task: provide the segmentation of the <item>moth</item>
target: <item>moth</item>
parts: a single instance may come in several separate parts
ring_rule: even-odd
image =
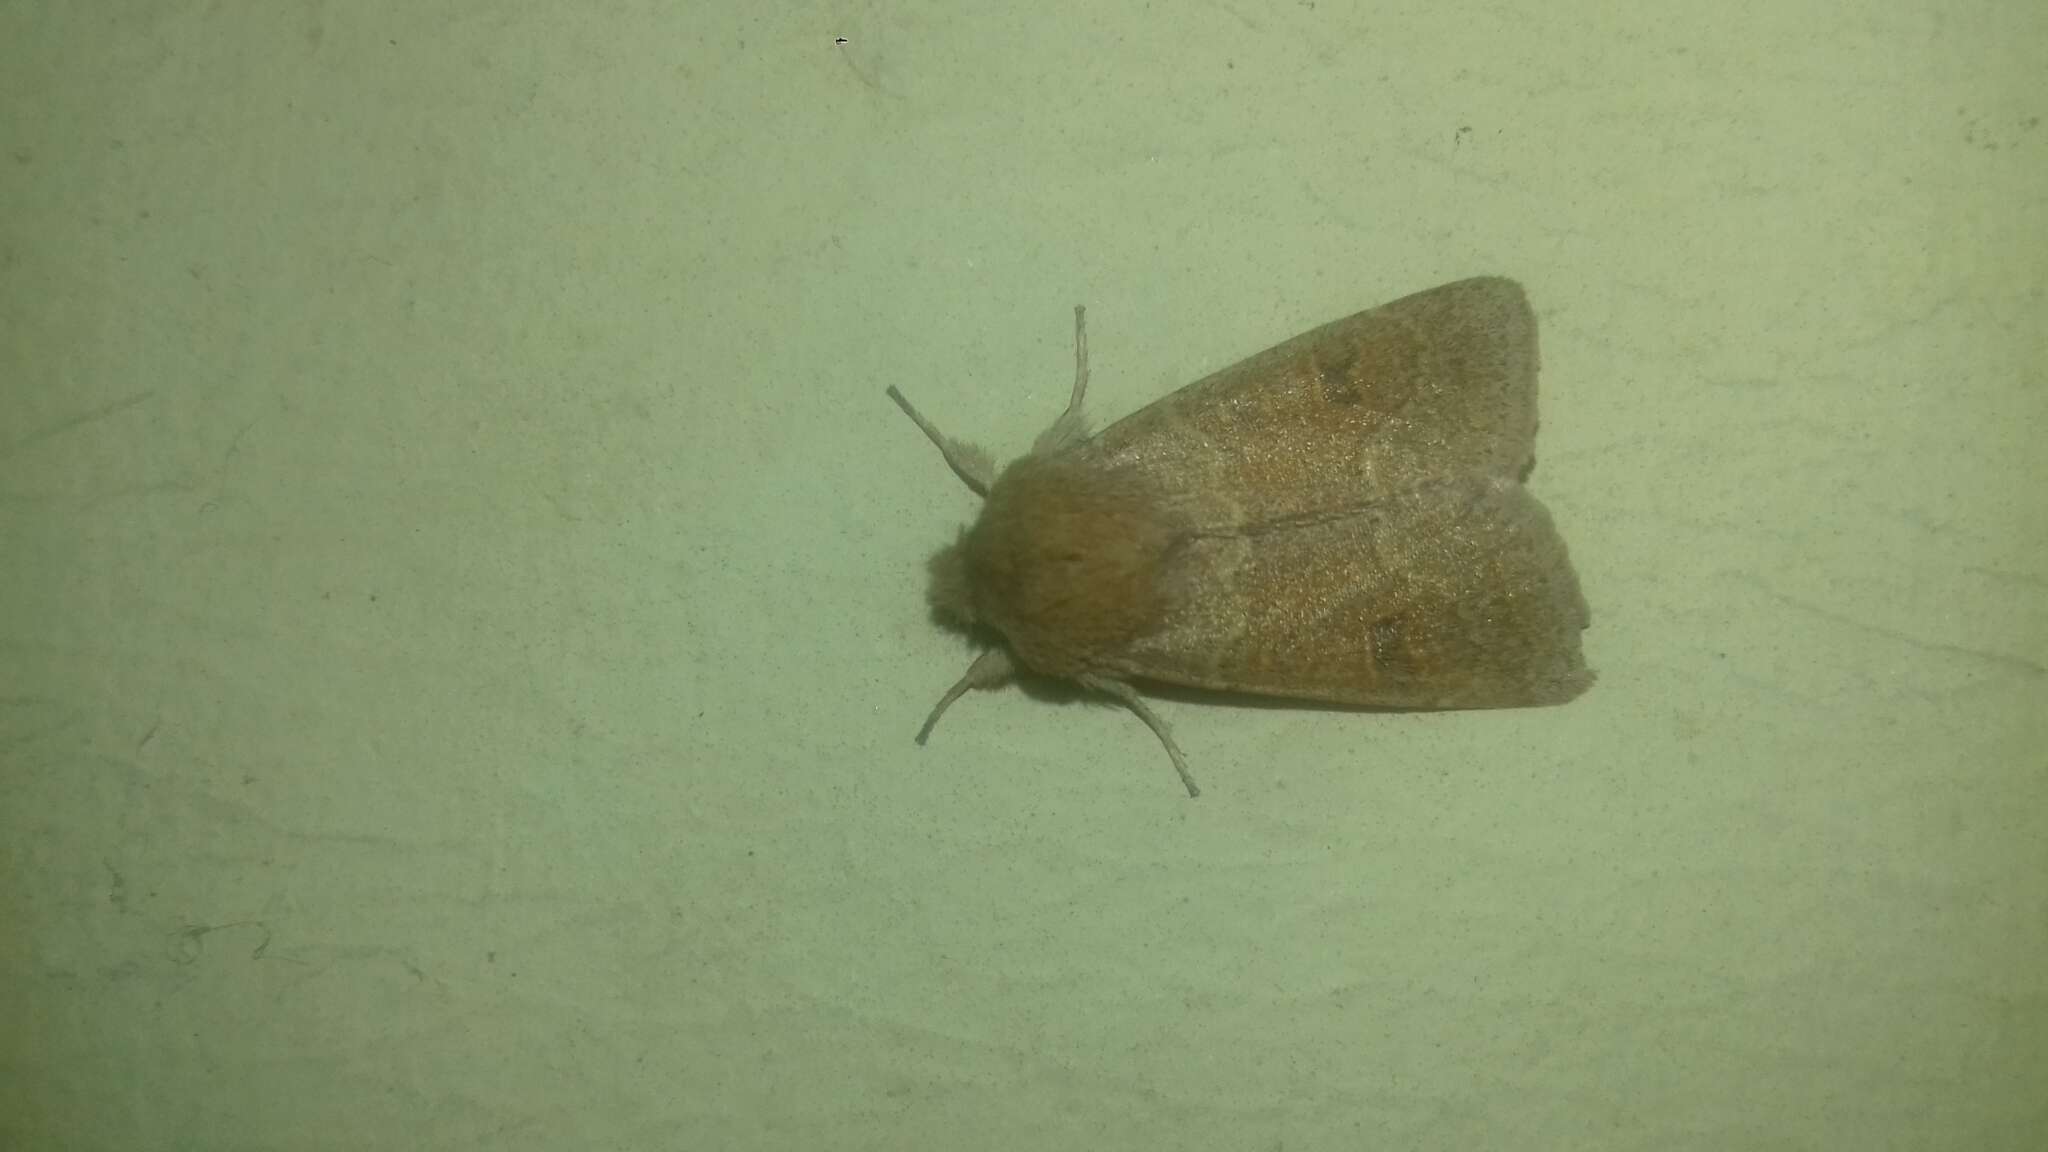
[[[1477,278],[1446,284],[1317,328],[1206,377],[1089,436],[1081,412],[1088,379],[1085,310],[1075,308],[1075,374],[1068,406],[1024,455],[998,472],[985,451],[942,434],[892,385],[887,393],[938,448],[954,472],[985,500],[977,520],[930,560],[929,602],[940,619],[981,634],[990,644],[937,702],[916,738],[923,745],[944,712],[969,689],[997,687],[1026,672],[1069,682],[1124,704],[1158,736],[1191,798],[1200,791],[1169,729],[1137,692],[1141,682],[1378,709],[1485,709],[1563,704],[1593,683],[1580,646],[1591,616],[1562,538],[1525,482],[1534,465],[1538,360],[1536,322],[1521,286],[1505,278]]]

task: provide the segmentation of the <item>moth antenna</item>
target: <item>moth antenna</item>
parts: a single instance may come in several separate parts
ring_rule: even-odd
[[[1049,428],[1035,440],[1032,455],[1050,454],[1085,439],[1087,432],[1082,406],[1089,375],[1084,306],[1076,305],[1075,310],[1075,340],[1076,372],[1068,406]]]
[[[1113,697],[1126,706],[1148,725],[1164,746],[1190,797],[1194,798],[1200,796],[1200,789],[1194,781],[1183,757],[1164,722],[1149,709],[1135,689],[1121,681],[1089,676],[1082,678],[1080,682],[1085,687]]]
[[[952,470],[978,495],[986,497],[994,479],[995,469],[991,457],[976,445],[947,437],[917,411],[894,385],[887,387],[887,394],[913,421],[939,449]]]
[[[970,666],[960,679],[949,688],[928,716],[916,738],[918,745],[924,745],[938,721],[949,706],[970,689],[980,687],[996,687],[1012,678],[1014,670],[1007,652],[1000,648],[992,648],[983,652]]]

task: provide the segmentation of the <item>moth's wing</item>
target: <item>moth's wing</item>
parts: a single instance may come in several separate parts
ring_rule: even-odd
[[[1531,464],[1536,423],[1537,342],[1534,318],[1521,288],[1510,279],[1482,278],[1448,284],[1315,329],[1209,376],[1123,419],[1076,449],[1107,466],[1128,467],[1169,480],[1174,490],[1221,494],[1230,504],[1229,520],[1243,525],[1391,498],[1415,487],[1420,478],[1489,477],[1520,479]]]
[[[1389,498],[1226,530],[1192,530],[1170,547],[1162,581],[1167,606],[1157,625],[1109,660],[1114,674],[1197,687],[1359,705],[1407,708],[1487,708],[1550,704],[1572,699],[1593,682],[1581,655],[1580,635],[1590,618],[1563,542],[1541,503],[1514,481],[1472,480],[1427,485]]]

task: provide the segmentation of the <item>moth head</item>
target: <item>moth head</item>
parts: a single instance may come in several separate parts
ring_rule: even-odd
[[[942,619],[962,627],[972,627],[979,622],[974,606],[967,557],[969,530],[963,527],[953,543],[943,548],[932,557],[928,565],[930,577],[928,600],[933,609]]]

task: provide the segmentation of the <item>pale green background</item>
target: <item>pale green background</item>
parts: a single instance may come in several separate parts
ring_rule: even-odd
[[[2031,0],[1691,3],[273,3],[0,6],[0,1145],[10,1149],[2039,1149],[2048,1141],[2048,247],[2048,7]],[[964,699],[923,751],[909,737],[969,652],[921,607],[922,559],[974,506],[882,390],[899,383],[947,429],[1014,453],[1065,398],[1071,304],[1091,305],[1098,412],[1116,416],[1303,327],[1479,272],[1522,278],[1544,325],[1544,424],[1535,483],[1569,536],[1594,609],[1595,691],[1556,711],[1407,717],[1162,703],[1209,794],[1186,800],[1149,732],[1122,711],[1006,693]]]

